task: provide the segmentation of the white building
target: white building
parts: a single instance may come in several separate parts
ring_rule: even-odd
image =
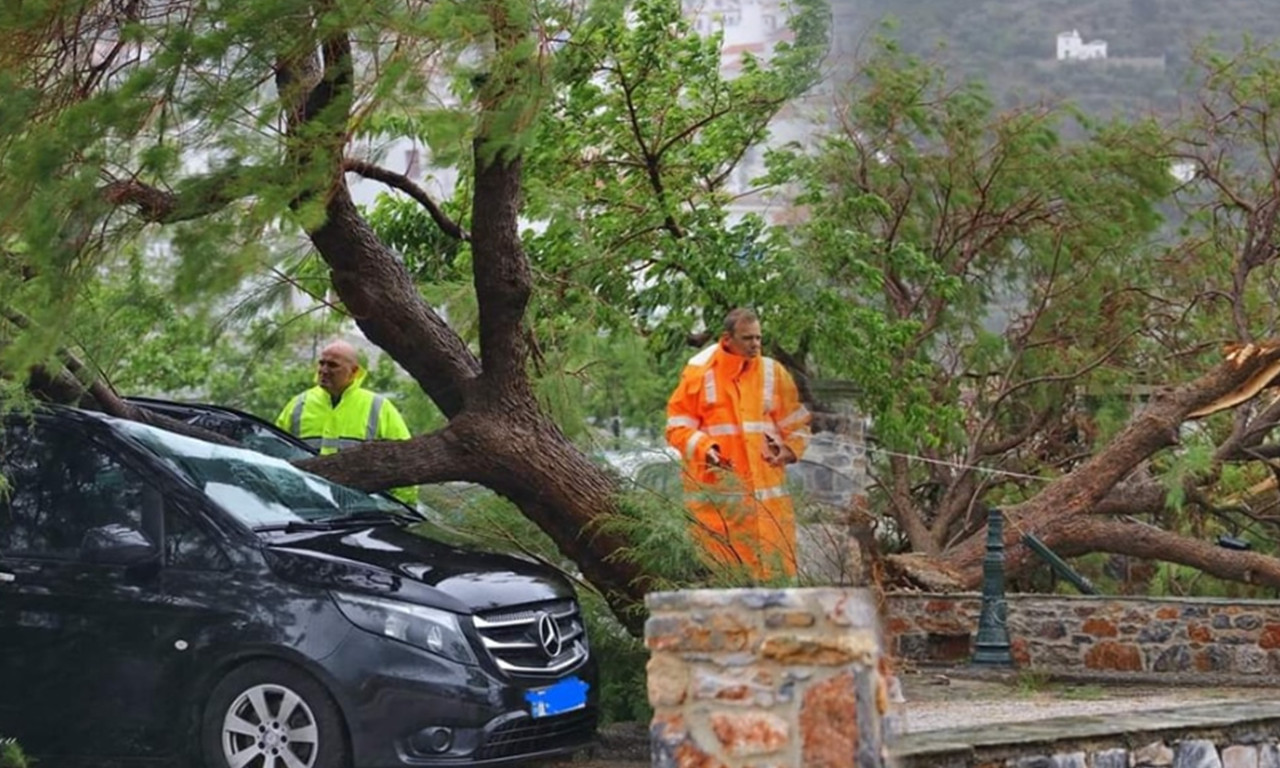
[[[746,55],[768,61],[779,42],[792,40],[794,36],[787,23],[791,12],[787,0],[683,0],[683,11],[695,31],[702,35],[722,33],[721,68],[725,76],[732,77],[740,72]],[[452,194],[458,177],[455,169],[435,167],[430,163],[430,150],[406,138],[386,137],[379,141],[371,141],[352,153],[370,159],[417,182],[438,201]],[[732,219],[752,211],[774,222],[787,216],[791,209],[789,201],[760,193],[751,183],[765,173],[765,146],[755,146],[748,149],[727,181],[725,191],[735,198],[730,206]],[[828,97],[805,99],[783,108],[771,123],[769,144],[805,143],[814,133],[816,112],[830,106]],[[846,17],[854,4],[853,0],[833,0],[833,50],[827,64],[845,63],[850,42],[840,45],[841,33],[848,33],[852,25]],[[352,196],[358,204],[371,205],[379,194],[389,191],[385,185],[349,174]]]
[[[683,0],[683,11],[695,31],[703,36],[721,32],[721,70],[726,77],[734,77],[741,71],[744,59],[749,56],[765,62],[771,57],[777,44],[795,39],[788,23],[792,11],[787,0]],[[787,219],[793,214],[792,205],[785,195],[762,193],[753,182],[765,173],[765,154],[767,146],[757,145],[748,149],[727,181],[725,191],[734,198],[729,207],[731,220],[753,212],[773,224]],[[816,113],[830,106],[830,92],[819,88],[825,99],[803,98],[783,107],[770,123],[768,145],[777,146],[793,143],[807,144],[822,116]],[[837,0],[833,4],[833,15],[843,22],[843,12],[852,0]],[[828,61],[828,66],[837,59],[834,55]]]
[[[783,0],[683,0],[684,11],[695,31],[704,36],[719,32],[723,34],[722,51],[724,73],[731,75],[740,69],[743,56],[749,54],[761,59],[768,59],[778,41],[791,39],[792,35],[787,23],[789,12]]]
[[[1071,31],[1060,33],[1057,38],[1057,57],[1058,61],[1103,59],[1107,59],[1107,42],[1100,40],[1095,40],[1085,43],[1076,29]]]

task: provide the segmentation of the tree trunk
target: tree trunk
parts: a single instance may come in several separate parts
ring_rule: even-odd
[[[1151,455],[1178,442],[1178,430],[1187,419],[1204,413],[1239,392],[1256,392],[1274,377],[1280,360],[1280,341],[1259,345],[1246,345],[1233,350],[1225,361],[1192,383],[1160,393],[1113,439],[1078,469],[1056,480],[1031,499],[1005,510],[1006,570],[1016,576],[1035,564],[1034,554],[1022,543],[1023,534],[1033,534],[1060,554],[1107,551],[1188,564],[1224,578],[1249,577],[1253,582],[1280,585],[1280,561],[1252,553],[1233,552],[1147,526],[1099,519],[1095,513],[1119,483]],[[986,535],[984,530],[942,556],[941,563],[959,576],[963,587],[976,588],[981,582]]]
[[[532,391],[526,369],[523,319],[533,281],[518,232],[521,165],[513,136],[488,136],[483,118],[474,146],[475,179],[471,236],[474,280],[480,319],[480,359],[424,300],[400,259],[378,237],[353,204],[342,173],[343,136],[336,134],[329,153],[298,154],[299,163],[331,158],[335,185],[325,190],[327,219],[308,234],[329,268],[335,290],[367,338],[391,355],[417,382],[451,420],[442,431],[398,443],[378,443],[305,462],[307,469],[369,490],[457,479],[482,484],[510,500],[554,541],[563,556],[580,566],[584,578],[601,591],[616,615],[634,635],[643,633],[643,597],[651,582],[637,564],[623,556],[627,542],[599,526],[617,509],[618,486],[612,477],[582,454],[543,411]],[[323,71],[290,130],[325,113],[351,79],[350,46],[341,31],[324,42]],[[484,99],[483,113],[495,113],[511,108],[504,100],[522,98],[516,85],[509,94],[498,87]]]

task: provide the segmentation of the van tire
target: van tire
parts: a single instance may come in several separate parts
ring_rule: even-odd
[[[201,749],[205,768],[229,768],[229,755],[251,750],[257,755],[246,764],[246,768],[263,768],[267,765],[284,766],[280,753],[287,749],[305,768],[346,768],[350,765],[348,740],[342,715],[326,689],[310,675],[295,666],[275,660],[258,660],[237,667],[224,676],[210,693],[201,722]]]

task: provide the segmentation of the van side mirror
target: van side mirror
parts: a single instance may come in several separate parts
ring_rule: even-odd
[[[159,550],[140,531],[121,524],[114,523],[89,529],[82,539],[79,552],[81,562],[98,564],[131,566],[140,564],[156,558]]]

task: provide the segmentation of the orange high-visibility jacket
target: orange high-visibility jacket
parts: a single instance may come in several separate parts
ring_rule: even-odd
[[[785,466],[770,466],[764,459],[769,439],[788,446],[800,458],[808,444],[810,414],[800,401],[794,381],[783,365],[768,357],[747,358],[733,354],[719,342],[690,358],[668,403],[667,441],[685,457],[684,487],[686,504],[695,519],[694,533],[714,561],[745,566],[762,579],[781,572],[794,576],[796,563],[794,511],[785,486]],[[708,466],[707,455],[713,445],[718,446],[721,457],[731,463],[731,471]]]

